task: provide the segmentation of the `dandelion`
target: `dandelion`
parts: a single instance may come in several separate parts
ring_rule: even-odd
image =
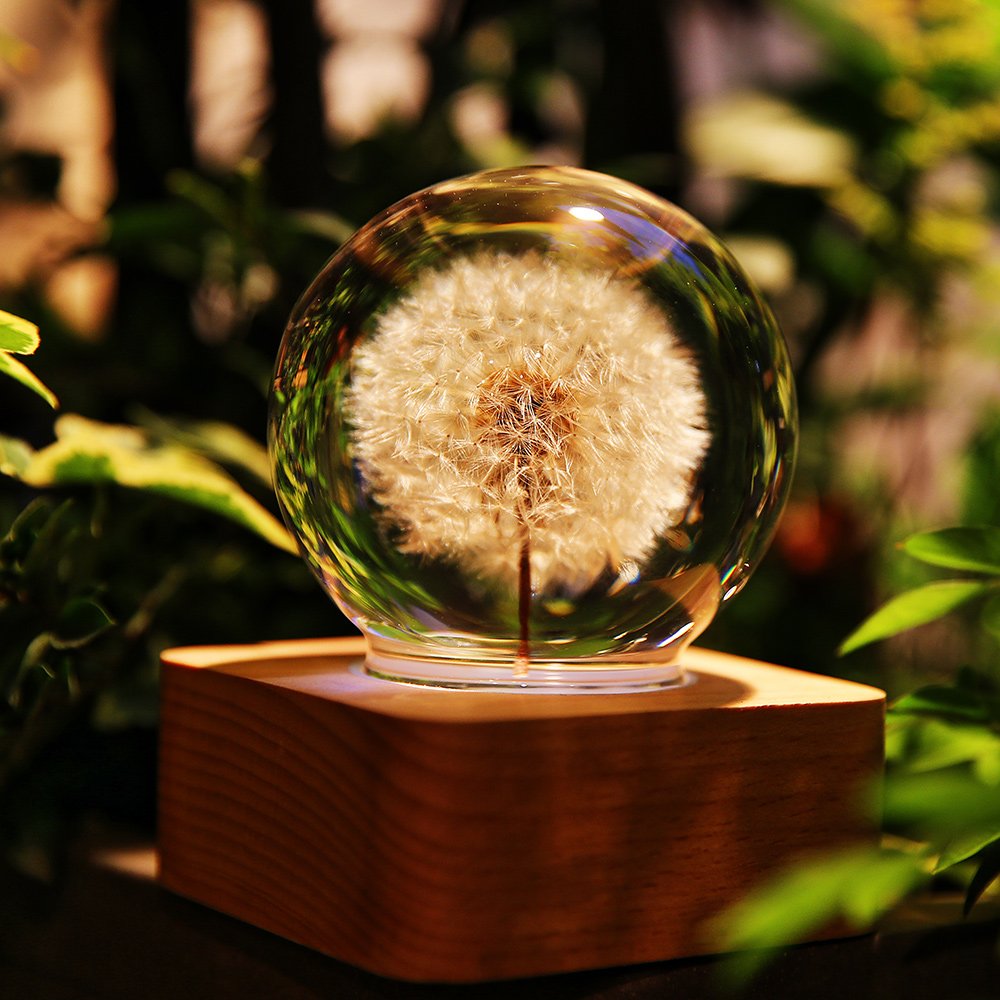
[[[682,520],[691,498],[693,480],[709,445],[706,406],[697,366],[658,307],[636,283],[534,253],[516,255],[483,253],[422,274],[405,295],[382,314],[368,339],[355,350],[347,406],[355,458],[385,521],[398,532],[401,551],[446,560],[479,577],[518,589],[521,611],[521,652],[526,655],[528,603],[533,592],[573,596],[589,587],[603,572],[642,563],[653,551],[660,536]]]

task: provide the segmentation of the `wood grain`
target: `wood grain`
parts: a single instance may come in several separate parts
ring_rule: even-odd
[[[705,923],[774,868],[794,855],[875,835],[858,806],[859,791],[881,768],[884,695],[872,688],[700,650],[685,654],[691,682],[682,688],[635,694],[575,695],[440,691],[372,679],[349,669],[363,654],[363,641],[350,639],[176,650],[164,653],[160,778],[160,879],[166,888],[381,975],[420,981],[469,982],[633,963],[705,953],[713,947]]]

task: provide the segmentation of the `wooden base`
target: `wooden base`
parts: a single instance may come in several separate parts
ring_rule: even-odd
[[[378,974],[417,981],[475,982],[698,955],[713,949],[706,923],[774,869],[796,855],[874,836],[874,826],[859,813],[858,792],[881,768],[884,695],[873,688],[701,650],[684,654],[691,683],[679,688],[632,694],[556,694],[435,690],[380,681],[348,669],[363,656],[363,640],[337,639],[252,646],[180,649],[164,653],[160,774],[160,880],[166,888]]]

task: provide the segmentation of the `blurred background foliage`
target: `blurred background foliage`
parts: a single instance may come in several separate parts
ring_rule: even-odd
[[[558,161],[618,174],[680,203],[722,236],[762,287],[789,339],[799,381],[803,436],[795,492],[771,552],[746,589],[704,637],[705,645],[876,683],[896,695],[973,676],[992,707],[957,722],[996,747],[997,629],[969,629],[977,604],[908,633],[899,618],[890,640],[838,659],[839,643],[886,596],[928,581],[926,563],[898,553],[895,543],[913,531],[959,523],[1000,526],[1000,246],[996,218],[1000,169],[1000,5],[991,0],[676,0],[509,2],[494,0],[203,0],[163,5],[87,0],[0,0],[0,239],[0,306],[41,326],[42,342],[29,367],[60,399],[58,423],[44,399],[6,378],[0,385],[0,633],[0,837],[6,862],[35,877],[54,878],[67,829],[94,811],[153,824],[157,655],[164,646],[335,634],[351,630],[293,555],[274,516],[261,444],[271,366],[289,308],[336,245],[375,212],[421,186],[480,167]],[[932,769],[950,780],[973,765],[943,751]],[[933,868],[914,820],[905,822],[924,872]],[[893,746],[898,761],[924,744],[916,737]],[[921,880],[895,861],[899,887]],[[1000,773],[975,771],[996,796]]]

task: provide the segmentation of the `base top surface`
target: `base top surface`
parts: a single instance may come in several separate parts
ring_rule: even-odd
[[[367,648],[363,637],[272,642],[237,646],[184,647],[165,651],[162,659],[169,666],[236,674],[263,684],[347,704],[393,717],[447,721],[481,721],[619,715],[717,709],[747,709],[812,704],[849,704],[884,702],[885,692],[869,686],[704,649],[688,648],[680,661],[686,680],[677,686],[661,689],[611,693],[431,689],[369,676],[360,667]]]

